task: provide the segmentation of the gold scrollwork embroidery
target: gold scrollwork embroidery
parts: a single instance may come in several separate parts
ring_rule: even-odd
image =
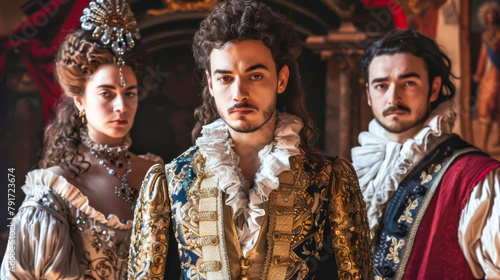
[[[366,211],[366,206],[361,193],[354,169],[351,164],[342,159],[336,159],[333,163],[332,179],[330,191],[329,208],[329,212],[331,224],[332,241],[335,251],[335,255],[338,268],[339,278],[344,279],[373,279],[373,263],[370,240],[370,236]]]
[[[201,273],[209,272],[213,272],[221,270],[221,263],[218,261],[208,261],[206,262],[202,262],[199,266],[198,271],[203,272]]]
[[[291,233],[281,232],[274,232],[272,235],[274,241],[278,242],[279,241],[286,241],[290,242],[293,240],[294,236],[295,235]]]
[[[277,216],[278,215],[287,215],[294,214],[295,212],[295,208],[293,206],[289,207],[283,206],[278,206],[276,209]]]
[[[289,257],[279,256],[273,256],[272,260],[272,264],[276,265],[277,266],[290,266],[294,264],[294,263]]]
[[[162,277],[166,261],[166,256],[168,245],[168,231],[170,219],[170,212],[168,194],[166,182],[164,166],[160,164],[155,164],[148,172],[142,184],[140,194],[136,206],[134,223],[132,229],[132,234],[129,257],[128,279],[135,279],[148,278],[153,279]]]
[[[207,236],[199,237],[197,243],[201,246],[216,245],[219,243],[219,239],[217,236],[213,235],[211,236]]]
[[[201,11],[206,11],[210,10],[213,5],[215,4],[216,0],[192,0],[188,1],[184,0],[163,0],[163,5],[164,3],[165,8],[161,9],[151,9],[147,11],[147,14],[158,16],[178,12]]]
[[[200,211],[198,215],[200,221],[216,221],[217,219],[217,213],[214,211]]]
[[[200,189],[199,192],[199,198],[207,198],[216,197],[218,193],[218,191],[216,187],[212,188],[206,189]]]

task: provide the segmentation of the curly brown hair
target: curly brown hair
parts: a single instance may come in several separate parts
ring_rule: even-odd
[[[292,113],[302,119],[304,127],[299,134],[301,139],[301,148],[313,158],[320,168],[324,163],[324,156],[322,152],[314,148],[313,144],[317,139],[319,134],[312,121],[307,111],[305,103],[305,95],[297,61],[302,49],[302,43],[290,20],[270,8],[261,2],[249,0],[232,0],[216,4],[211,12],[201,23],[200,29],[195,33],[193,47],[194,57],[198,68],[210,72],[210,55],[213,49],[221,49],[227,42],[252,39],[262,41],[271,51],[278,72],[287,64],[290,74],[287,88],[283,93],[278,95],[276,107],[279,111]],[[194,116],[196,123],[192,133],[193,143],[201,134],[202,126],[211,123],[220,117],[218,113],[214,99],[209,92],[207,79],[204,74],[203,79],[204,88],[201,95],[202,99],[202,105],[195,109]]]
[[[53,166],[59,166],[77,176],[87,171],[90,167],[90,163],[85,161],[83,157],[78,151],[81,144],[80,131],[85,125],[82,121],[74,104],[73,97],[82,96],[85,92],[85,88],[89,77],[97,70],[100,65],[116,63],[116,57],[109,48],[102,45],[93,38],[91,33],[81,30],[77,30],[66,37],[59,47],[55,57],[55,76],[64,93],[61,101],[56,110],[55,117],[45,129],[43,150],[41,159],[39,163],[39,168],[47,168]],[[142,44],[139,40],[132,50],[127,51],[123,57],[127,65],[131,66],[137,78],[139,89],[144,73],[144,65],[147,60]],[[145,93],[139,90],[139,96]],[[81,168],[82,164],[88,167]]]

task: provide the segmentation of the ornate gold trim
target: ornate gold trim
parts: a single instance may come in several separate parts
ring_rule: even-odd
[[[333,163],[332,177],[330,183],[329,216],[331,228],[332,243],[334,248],[338,271],[339,275],[339,279],[373,279],[373,261],[370,234],[366,212],[366,208],[354,169],[350,163],[343,159],[337,158]]]
[[[199,266],[200,272],[206,273],[206,279],[230,279],[228,260],[225,244],[223,222],[223,215],[222,210],[223,206],[222,199],[223,193],[216,187],[220,180],[214,175],[205,173],[199,187],[199,204],[200,208],[199,217],[200,239],[205,240],[204,244],[200,244],[202,247],[203,262]],[[216,192],[214,196],[214,189]]]
[[[170,207],[164,166],[161,164],[155,164],[150,168],[143,181],[134,214],[135,218],[133,223],[129,256],[128,279],[163,279],[168,248],[168,237],[170,222]]]
[[[296,263],[290,258],[291,252],[291,248],[293,237],[293,227],[295,212],[296,189],[304,189],[303,183],[307,180],[301,180],[303,173],[299,163],[300,154],[289,159],[292,170],[283,171],[279,176],[280,187],[271,193],[268,213],[269,221],[269,225],[267,235],[268,246],[266,254],[266,258],[261,279],[284,280],[287,274],[288,267]]]
[[[421,208],[419,210],[416,216],[406,239],[407,244],[401,257],[400,258],[401,261],[397,269],[394,279],[403,279],[408,261],[409,261],[417,233],[426,211],[437,189],[441,182],[442,178],[448,169],[451,165],[458,157],[463,155],[475,151],[479,150],[476,148],[467,148],[458,151],[445,163],[441,163],[441,168],[436,176],[435,180],[425,196],[422,202]]]
[[[157,10],[153,9],[148,10],[146,14],[157,16],[159,16],[171,13],[180,12],[204,11],[210,11],[213,6],[217,0],[199,0],[195,2],[182,0],[163,0],[163,4],[167,7],[166,8]]]

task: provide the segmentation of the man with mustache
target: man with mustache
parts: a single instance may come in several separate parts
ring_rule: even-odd
[[[359,177],[360,186],[366,203],[373,247],[375,279],[500,279],[500,198],[499,163],[464,141],[452,131],[456,116],[452,99],[456,90],[452,82],[451,61],[434,41],[415,31],[392,31],[368,47],[361,63],[365,74],[367,97],[375,118],[369,125],[369,131],[359,134],[360,146],[352,149],[353,164]]]
[[[183,279],[372,279],[372,259],[365,207],[353,167],[343,159],[327,157],[312,146],[315,131],[305,106],[304,94],[296,60],[301,51],[301,41],[291,22],[262,3],[255,1],[230,0],[218,4],[202,23],[194,38],[193,51],[198,66],[205,71],[204,89],[202,93],[203,104],[195,110],[196,125],[192,133],[195,145],[165,167],[158,165],[152,168],[146,177],[138,201],[130,253],[129,279],[163,279],[169,237],[177,239]],[[170,222],[176,236],[167,236]]]

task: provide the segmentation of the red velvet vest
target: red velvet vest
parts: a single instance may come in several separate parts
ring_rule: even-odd
[[[500,166],[500,162],[480,154],[472,153],[460,157],[454,161],[445,174],[427,209],[416,235],[414,246],[405,271],[404,279],[474,279],[471,271],[458,243],[458,226],[461,213],[475,185],[485,177],[487,173]]]

